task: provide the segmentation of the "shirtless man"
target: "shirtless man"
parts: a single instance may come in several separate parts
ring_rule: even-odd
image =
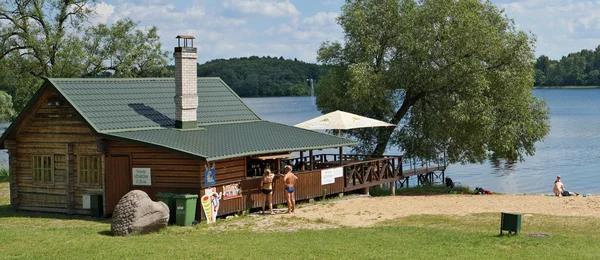
[[[295,209],[295,199],[294,193],[295,189],[294,188],[295,182],[299,178],[292,173],[292,168],[290,165],[286,165],[285,168],[285,172],[284,179],[286,195],[288,207],[288,209],[287,213],[289,214],[293,214]]]

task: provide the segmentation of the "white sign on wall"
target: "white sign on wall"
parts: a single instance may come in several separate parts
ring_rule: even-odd
[[[83,209],[90,209],[91,207],[91,205],[90,194],[84,194],[82,197]]]
[[[335,183],[335,178],[344,176],[343,175],[343,169],[342,167],[338,167],[336,168],[332,168],[321,170],[321,183],[322,185],[331,184]]]
[[[144,186],[151,186],[151,169],[149,168],[132,168],[133,185]]]

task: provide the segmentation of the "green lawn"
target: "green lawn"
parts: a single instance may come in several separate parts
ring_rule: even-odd
[[[9,180],[9,169],[7,168],[2,168],[2,164],[0,164],[0,182],[8,182]]]
[[[596,259],[600,252],[597,242],[600,238],[600,218],[562,217],[535,215],[523,215],[522,234],[514,237],[499,237],[499,214],[475,214],[464,216],[436,216],[428,215],[407,217],[385,222],[378,226],[366,228],[342,228],[319,230],[306,230],[294,232],[253,232],[246,226],[224,231],[210,231],[205,224],[187,228],[171,226],[156,233],[141,236],[123,237],[111,237],[109,221],[95,221],[88,218],[72,219],[66,216],[17,212],[11,211],[7,198],[0,198],[0,258],[57,259],[110,259],[133,258],[156,259],[208,258],[225,259],[441,259]],[[228,221],[221,221],[215,225],[229,227],[237,220],[255,224],[270,216],[258,217],[245,217]],[[307,220],[290,218],[291,224],[303,225],[308,224]],[[536,233],[549,234],[549,238],[532,238],[527,236]],[[0,195],[8,195],[6,183],[0,183]],[[309,224],[319,225],[318,221]]]

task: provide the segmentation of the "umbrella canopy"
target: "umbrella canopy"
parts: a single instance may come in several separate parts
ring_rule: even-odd
[[[365,117],[342,111],[337,110],[333,112],[323,115],[295,125],[296,127],[313,130],[338,129],[347,129],[360,128],[373,127],[396,126],[385,122]]]

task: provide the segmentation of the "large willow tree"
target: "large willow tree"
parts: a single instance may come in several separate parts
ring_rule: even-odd
[[[345,33],[345,42],[324,42],[318,52],[318,60],[330,67],[329,74],[317,84],[317,105],[323,113],[339,109],[384,120],[399,126],[395,129],[369,128],[346,131],[346,135],[357,138],[360,142],[357,152],[381,155],[390,146],[400,147],[410,157],[430,159],[445,153],[450,162],[482,162],[491,156],[513,160],[520,160],[535,153],[535,142],[542,140],[549,132],[549,111],[544,102],[534,97],[532,91],[534,76],[534,37],[516,29],[513,22],[489,1],[467,0],[365,0],[361,1],[347,1],[338,20]]]

